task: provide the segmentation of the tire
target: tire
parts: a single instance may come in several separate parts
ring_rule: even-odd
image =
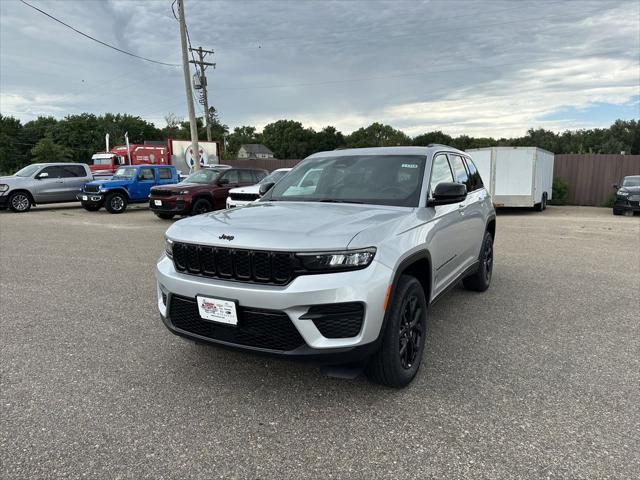
[[[174,218],[175,214],[171,213],[161,213],[157,212],[159,213],[155,213],[156,216],[164,220],[170,220]]]
[[[209,200],[202,198],[197,200],[192,206],[191,211],[191,215],[198,215],[202,214],[207,213],[213,210],[213,206]]]
[[[115,214],[123,213],[126,209],[128,204],[126,196],[120,192],[115,192],[107,195],[105,202],[105,207],[110,213]]]
[[[421,363],[425,346],[427,315],[427,303],[424,291],[421,284],[414,276],[402,275],[397,283],[394,293],[380,348],[371,358],[366,370],[368,378],[373,382],[390,387],[399,388],[407,386],[413,379],[417,373]]]
[[[484,292],[489,288],[491,280],[493,267],[493,238],[490,232],[486,231],[484,237],[479,258],[479,266],[477,271],[473,274],[463,279],[463,284],[466,289],[479,292]]]
[[[613,215],[621,215],[623,214],[622,210],[616,209],[614,207],[613,211]]]
[[[102,206],[100,205],[94,205],[88,204],[86,205],[82,205],[85,210],[92,212],[98,211],[100,210]]]
[[[30,196],[27,192],[21,191],[11,193],[8,200],[9,208],[13,211],[19,213],[28,212],[31,208],[33,203]]]

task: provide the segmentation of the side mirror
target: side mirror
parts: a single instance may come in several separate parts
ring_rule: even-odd
[[[467,190],[466,185],[460,183],[448,182],[443,182],[436,185],[433,194],[433,198],[428,201],[427,206],[444,205],[463,202],[467,195]]]
[[[222,178],[218,180],[218,185],[222,186],[230,183],[228,178]]]
[[[43,172],[39,174],[38,173],[37,179],[42,179],[50,177],[48,172]]]
[[[618,188],[619,190],[619,185],[616,183],[617,184],[613,184],[613,188],[617,190]]]
[[[259,190],[259,194],[261,197],[265,195],[275,184],[275,182],[265,182],[267,183],[260,184]]]

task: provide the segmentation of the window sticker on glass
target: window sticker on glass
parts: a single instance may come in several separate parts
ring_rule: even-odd
[[[410,164],[404,163],[400,166],[402,166],[402,168],[406,168],[417,169],[418,167],[418,165],[416,164]]]

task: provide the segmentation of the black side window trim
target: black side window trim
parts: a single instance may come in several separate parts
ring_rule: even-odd
[[[467,171],[467,172],[469,179],[471,179],[471,175],[468,163],[470,161],[474,167],[475,171],[478,176],[481,185],[468,193],[474,192],[482,189],[485,188],[485,187],[476,164],[473,161],[471,157],[466,156],[462,156],[463,162]]]
[[[433,173],[433,165],[437,157],[443,156],[449,167],[452,179],[455,181],[455,176],[448,158],[447,152],[437,152],[434,154],[432,159],[430,173],[427,185],[428,187],[427,198],[432,198],[431,181]]]

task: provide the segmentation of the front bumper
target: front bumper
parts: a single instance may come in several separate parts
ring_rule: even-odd
[[[102,205],[104,201],[104,195],[99,193],[86,193],[81,192],[81,193],[76,195],[76,198],[80,201],[82,205]]]
[[[384,318],[384,305],[387,289],[392,279],[392,270],[375,260],[367,269],[339,273],[299,276],[286,286],[264,285],[200,277],[177,272],[171,260],[164,255],[158,263],[156,271],[158,299],[158,307],[164,323],[175,334],[195,340],[288,357],[301,357],[329,363],[346,363],[370,355],[376,348]],[[247,346],[210,338],[177,328],[172,322],[169,307],[173,295],[193,299],[198,295],[236,300],[240,308],[272,310],[285,313],[304,341],[304,345],[292,350],[273,350],[252,346]],[[323,336],[312,320],[303,318],[311,306],[337,304],[335,303],[361,302],[364,306],[364,314],[360,331],[357,335],[346,338],[328,338]]]
[[[625,211],[640,212],[640,195],[632,195],[625,197],[617,196],[614,204],[613,209],[617,211]]]
[[[191,203],[189,199],[181,196],[175,196],[173,197],[150,197],[149,202],[149,207],[152,211],[162,213],[171,213],[181,215],[188,215],[191,208]],[[160,205],[156,204],[160,201]]]
[[[226,207],[227,209],[232,208],[248,205],[255,202],[257,200],[233,200],[229,197],[227,197],[226,202]]]

